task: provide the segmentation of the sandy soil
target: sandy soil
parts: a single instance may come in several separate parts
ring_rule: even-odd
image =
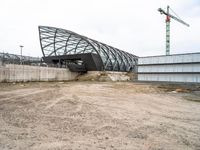
[[[78,150],[100,150],[104,149],[109,150],[167,150],[200,149],[200,102],[198,101],[200,98],[199,90],[195,91],[175,89],[170,89],[165,86],[142,83],[114,82],[75,82],[57,83],[54,82],[50,83],[38,83],[14,84],[0,84],[0,149],[32,149],[51,150],[55,149]]]

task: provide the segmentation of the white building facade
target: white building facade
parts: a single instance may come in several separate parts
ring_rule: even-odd
[[[172,55],[164,56],[166,55],[161,56],[157,56],[141,57],[138,60],[138,80],[141,81],[156,81],[177,82],[183,82],[200,83],[200,53],[190,53],[186,54],[180,54]]]

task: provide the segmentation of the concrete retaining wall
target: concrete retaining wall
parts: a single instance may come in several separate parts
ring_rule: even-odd
[[[141,81],[156,81],[177,82],[183,82],[200,83],[200,53],[191,53],[187,54],[180,54],[165,56],[157,56],[143,57],[139,58],[138,65],[138,80]]]
[[[18,82],[37,81],[63,81],[74,80],[78,75],[78,73],[74,73],[65,68],[54,68],[35,66],[19,65],[11,64],[7,64],[5,65],[0,65],[0,82]]]

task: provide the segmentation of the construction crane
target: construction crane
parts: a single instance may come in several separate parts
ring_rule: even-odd
[[[189,24],[188,24],[182,20],[177,16],[178,15],[174,16],[169,13],[169,10],[171,10],[169,6],[167,6],[167,12],[166,12],[161,8],[158,9],[158,11],[162,14],[166,15],[166,55],[170,55],[170,18],[171,18],[189,27]]]

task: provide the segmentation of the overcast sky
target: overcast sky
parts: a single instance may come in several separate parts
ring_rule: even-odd
[[[184,21],[190,24],[189,28],[181,24],[174,20],[171,20],[171,54],[194,52],[200,52],[200,0],[130,0],[0,0],[0,52],[7,52],[16,54],[20,53],[19,45],[23,45],[23,55],[42,56],[39,40],[38,25],[41,25],[57,27],[73,31],[80,34],[107,44],[139,56],[160,55],[165,54],[165,16],[160,14],[157,10],[160,7],[164,9],[169,5]]]

